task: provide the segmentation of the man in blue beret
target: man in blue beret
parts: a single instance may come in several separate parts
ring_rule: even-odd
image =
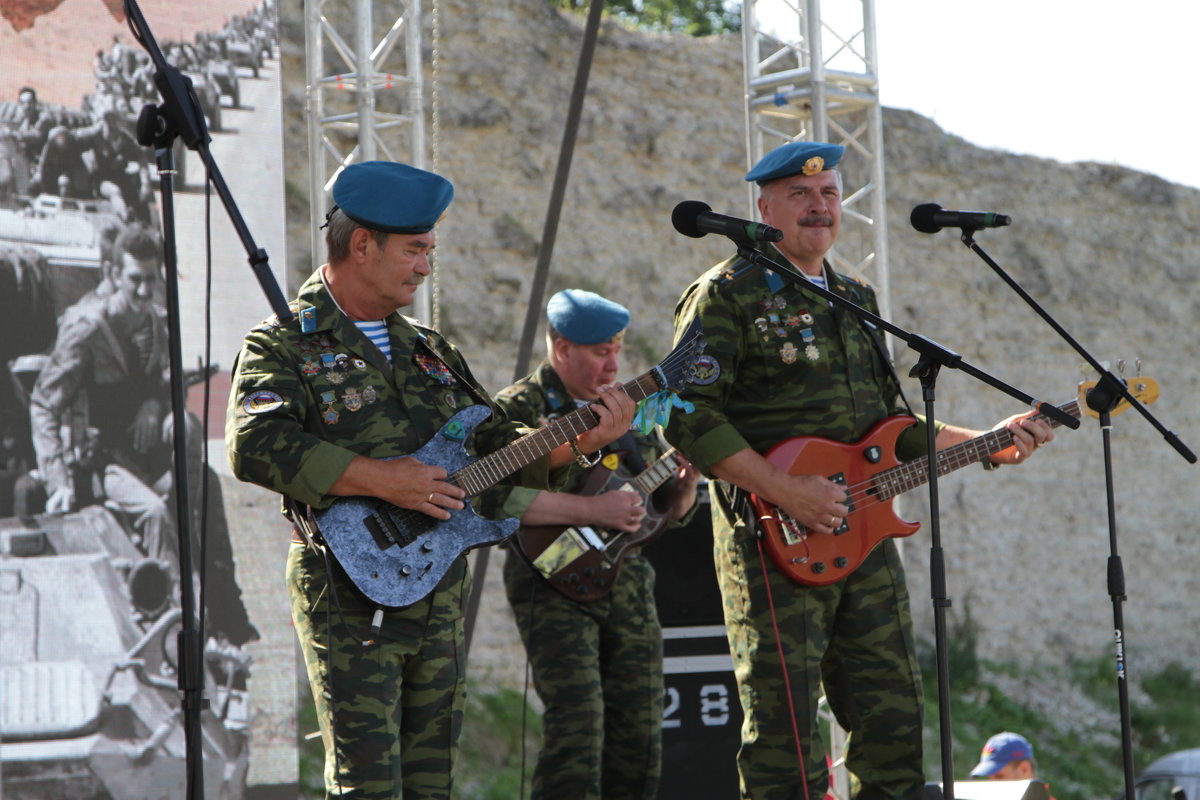
[[[878,334],[806,288],[810,281],[878,314],[873,289],[833,270],[826,258],[840,231],[844,182],[837,168],[845,150],[838,144],[790,141],[765,155],[744,177],[761,187],[757,205],[764,222],[784,232],[778,245],[760,245],[765,256],[804,275],[799,284],[737,256],[720,263],[689,286],[676,308],[677,336],[699,317],[705,333],[704,372],[680,394],[695,405],[694,413],[670,417],[666,435],[710,480],[715,561],[745,720],[738,760],[743,799],[824,797],[828,783],[826,756],[816,719],[822,688],[841,725],[851,733],[847,765],[862,784],[857,800],[920,799],[924,793],[921,686],[903,569],[891,537],[851,565],[849,552],[825,561],[784,549],[783,530],[798,543],[844,534],[845,541],[878,541],[878,532],[861,530],[845,486],[832,479],[836,465],[766,458],[775,445],[801,435],[850,444],[865,438],[876,424],[893,415],[910,415]],[[1053,436],[1048,426],[1028,412],[999,423],[1013,434],[1013,446],[989,456],[994,464],[1018,464]],[[751,493],[774,509],[777,552],[789,553],[776,564],[760,547],[763,520],[747,501]],[[901,461],[924,456],[927,428],[918,418],[894,447]],[[942,424],[935,439],[939,449],[979,436],[981,432]]]
[[[404,164],[376,161],[350,165],[338,177],[326,226],[327,261],[300,287],[288,324],[274,316],[248,333],[234,371],[226,428],[227,453],[235,475],[279,493],[294,527],[287,568],[294,624],[304,657],[324,744],[326,795],[374,800],[414,797],[448,800],[464,705],[463,601],[470,584],[465,557],[460,554],[429,594],[402,608],[381,608],[367,599],[320,545],[320,531],[301,530],[311,510],[328,508],[341,497],[374,497],[413,513],[413,519],[445,521],[464,506],[465,494],[439,463],[424,463],[411,455],[437,435],[464,442],[473,455],[490,454],[523,434],[528,427],[493,407],[494,415],[471,432],[445,425],[459,411],[471,405],[493,406],[456,348],[435,331],[399,314],[430,272],[429,255],[435,245],[434,228],[453,198],[453,187],[444,177]],[[629,429],[635,406],[627,394],[602,387],[592,405],[600,423],[574,440],[524,468],[517,481],[538,488],[564,484],[576,454],[594,453]],[[366,534],[364,548],[384,546]],[[437,532],[453,537],[453,525]]]
[[[511,541],[504,569],[505,587],[543,705],[543,742],[533,781],[533,800],[624,798],[628,800],[654,800],[661,772],[663,699],[662,634],[655,605],[653,567],[640,553],[640,544],[693,512],[698,474],[677,454],[666,455],[658,438],[630,432],[605,449],[572,493],[513,488],[504,506],[504,516],[520,516],[523,527]],[[548,420],[575,410],[616,380],[629,312],[624,306],[592,292],[569,288],[554,295],[547,304],[547,357],[534,372],[496,395],[497,406],[516,418]]]

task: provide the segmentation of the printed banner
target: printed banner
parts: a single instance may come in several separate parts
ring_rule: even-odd
[[[183,374],[188,382],[186,449],[193,581],[205,596],[203,758],[206,796],[232,798],[296,783],[295,656],[282,575],[287,542],[276,499],[229,477],[221,439],[229,371],[244,333],[271,311],[249,265],[249,255],[218,196],[205,194],[205,167],[197,152],[174,147],[174,220],[165,220],[155,151],[137,142],[137,123],[144,106],[161,104],[150,57],[128,29],[121,0],[4,0],[0,8],[0,451],[0,794],[7,798],[184,798],[186,751],[179,684],[181,554],[176,513],[165,243],[176,242]],[[282,285],[284,220],[278,17],[273,0],[146,1],[138,6],[167,60],[190,78],[212,137],[211,152],[256,244],[270,253]]]

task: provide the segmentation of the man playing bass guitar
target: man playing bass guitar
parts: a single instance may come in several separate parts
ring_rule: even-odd
[[[815,712],[822,687],[841,725],[851,732],[848,766],[862,784],[857,800],[918,799],[923,796],[921,687],[903,571],[893,539],[886,539],[851,573],[830,585],[814,586],[787,580],[758,547],[753,514],[745,514],[747,493],[774,505],[814,537],[835,535],[851,510],[846,488],[822,474],[791,474],[763,457],[775,444],[795,436],[817,436],[844,443],[856,442],[885,417],[903,412],[896,381],[872,335],[855,318],[766,269],[735,256],[705,273],[686,290],[676,309],[676,332],[700,318],[706,342],[699,374],[681,395],[696,406],[694,413],[672,415],[665,434],[711,481],[714,554],[745,722],[738,759],[743,798],[758,800],[820,800],[825,794],[829,776]],[[872,289],[833,270],[825,258],[841,230],[842,178],[836,168],[845,148],[826,143],[790,142],[766,154],[744,178],[760,185],[758,207],[764,222],[784,232],[778,246],[760,245],[772,260],[793,265],[809,279],[876,313],[878,309]],[[994,464],[1018,464],[1053,436],[1046,422],[1024,413],[999,423],[1011,433],[1012,445],[989,456]],[[923,422],[899,437],[900,459],[922,457],[926,440]],[[979,432],[939,424],[938,449],[975,437]]]
[[[634,546],[615,561],[600,559],[557,587],[542,577],[554,567],[551,551],[536,552],[524,529],[511,539],[504,569],[505,587],[533,672],[536,689],[544,705],[544,743],[534,775],[532,797],[589,800],[620,798],[652,800],[656,796],[661,768],[661,739],[663,694],[662,637],[655,605],[653,568]],[[631,314],[623,306],[591,292],[567,288],[548,301],[547,358],[532,374],[502,391],[495,401],[509,416],[543,421],[573,410],[618,376],[623,335]],[[594,546],[613,541],[615,552],[620,537],[637,536],[647,524],[683,520],[694,508],[698,474],[682,457],[678,468],[673,460],[663,473],[676,476],[648,498],[637,491],[611,490],[592,495],[513,488],[501,515],[521,517],[523,526],[578,526],[568,532],[586,528]],[[662,455],[662,448],[651,438],[632,431],[604,449],[593,469],[614,474],[618,468],[636,476]],[[574,551],[558,557],[569,570]],[[592,593],[592,581],[601,581],[607,590]]]

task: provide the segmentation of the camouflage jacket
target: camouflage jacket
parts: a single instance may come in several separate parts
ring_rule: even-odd
[[[698,316],[702,321],[706,345],[695,382],[687,384],[681,396],[696,405],[692,414],[672,414],[666,436],[707,476],[713,464],[748,447],[762,454],[783,439],[814,434],[841,442],[855,442],[883,417],[905,412],[898,400],[898,388],[886,364],[858,319],[772,272],[735,257],[715,266],[686,289],[675,310],[676,337]],[[826,265],[830,290],[877,314],[878,308],[872,288],[834,272]],[[924,425],[908,429],[900,439],[901,458],[918,458],[925,450]],[[769,244],[765,251],[774,261],[787,261]]]
[[[388,318],[392,364],[340,310],[326,289],[318,270],[304,283],[291,307],[296,316],[286,327],[274,317],[248,332],[234,371],[226,423],[227,454],[235,476],[321,509],[334,500],[327,492],[357,454],[378,459],[409,454],[420,448],[458,411],[472,404],[490,403],[457,350],[439,334],[394,311]],[[528,430],[523,424],[494,413],[468,440],[468,450],[477,455],[490,453]],[[548,457],[532,462],[520,474],[519,481],[538,487],[548,485]],[[555,479],[565,478],[565,470],[555,470]]]

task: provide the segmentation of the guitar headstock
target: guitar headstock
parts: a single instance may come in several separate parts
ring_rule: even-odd
[[[668,390],[678,393],[686,383],[693,381],[696,375],[697,361],[706,346],[700,319],[695,319],[672,350],[660,363],[654,371],[660,390]]]
[[[1159,385],[1155,379],[1144,376],[1129,378],[1118,378],[1124,385],[1127,392],[1141,404],[1147,405],[1157,401],[1159,394]],[[1093,380],[1080,383],[1078,387],[1078,404],[1081,411],[1091,417],[1097,418],[1101,415],[1088,405],[1088,394],[1102,382]],[[1131,407],[1129,402],[1123,395],[1109,413],[1114,416]],[[1123,362],[1119,362],[1119,366],[1123,366]]]

